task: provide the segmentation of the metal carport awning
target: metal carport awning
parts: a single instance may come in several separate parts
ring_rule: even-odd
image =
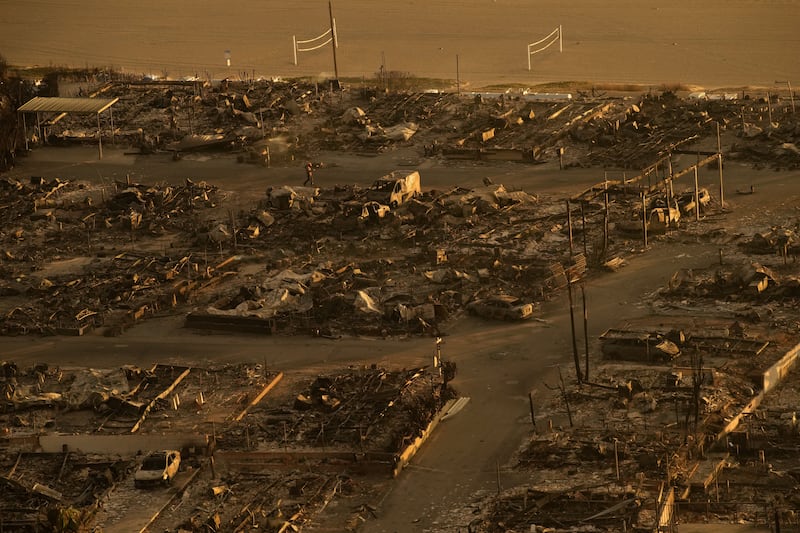
[[[102,159],[102,143],[100,115],[103,111],[110,110],[113,105],[118,102],[119,98],[108,99],[94,98],[39,97],[34,97],[16,110],[23,114],[23,125],[25,129],[26,148],[27,150],[27,129],[24,118],[24,113],[36,113],[38,123],[40,113],[65,113],[88,114],[97,114],[98,134],[98,148],[99,158]],[[113,114],[111,120],[111,127],[113,133]]]

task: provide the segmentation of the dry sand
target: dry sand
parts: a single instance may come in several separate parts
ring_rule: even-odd
[[[387,70],[411,73],[419,77],[455,79],[457,54],[461,81],[476,89],[490,84],[532,84],[556,81],[639,83],[653,86],[678,83],[714,88],[748,86],[783,87],[798,76],[800,0],[711,0],[700,2],[677,0],[673,2],[577,0],[570,2],[551,0],[334,0],[333,7],[339,34],[338,64],[340,77],[374,77],[384,57]],[[333,73],[331,48],[300,54],[298,67],[292,62],[292,35],[308,40],[329,28],[328,2],[320,0],[309,2],[263,1],[157,0],[124,1],[95,0],[0,0],[0,51],[12,65],[108,66],[175,77],[189,75],[221,77],[230,74],[225,65],[225,50],[231,50],[231,75],[298,76],[329,76]],[[534,57],[532,71],[527,70],[526,45],[545,36],[560,24],[563,28],[563,54],[555,46]]]

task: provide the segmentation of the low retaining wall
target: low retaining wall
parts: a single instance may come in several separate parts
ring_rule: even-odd
[[[180,449],[193,447],[199,450],[205,450],[208,442],[208,436],[203,434],[178,434],[156,435],[138,434],[104,435],[51,434],[39,436],[39,446],[42,452],[49,453],[61,453],[65,450],[73,452],[107,454],[134,455],[139,452],[146,452],[167,449]]]
[[[758,407],[768,392],[775,388],[785,377],[797,361],[800,351],[800,344],[797,344],[790,350],[777,362],[765,371],[762,375],[762,389],[725,427],[722,431],[717,434],[715,444],[720,445],[728,435],[737,428],[743,416],[753,413]]]

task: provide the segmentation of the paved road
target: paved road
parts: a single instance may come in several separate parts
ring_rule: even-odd
[[[472,399],[460,414],[444,423],[415,458],[412,467],[399,478],[383,504],[380,519],[367,524],[366,533],[388,533],[410,531],[456,531],[458,527],[465,528],[473,516],[453,517],[449,511],[497,490],[497,466],[501,467],[501,485],[507,476],[506,487],[522,481],[523,475],[504,472],[507,462],[531,431],[528,394],[532,390],[536,399],[551,393],[546,386],[555,387],[558,382],[557,367],[561,367],[565,380],[574,380],[568,304],[565,295],[544,305],[541,316],[544,321],[515,326],[485,327],[469,321],[461,323],[446,341],[445,354],[457,361],[459,373],[454,385],[459,393]],[[654,253],[632,258],[623,270],[586,283],[586,291],[590,316],[589,325],[590,338],[594,339],[606,329],[648,312],[640,300],[657,286],[665,283],[676,269],[706,266],[715,259],[716,250],[704,245],[683,247],[681,261],[665,261],[662,255]],[[538,428],[545,428],[551,417],[556,427],[567,424],[563,413],[539,413]],[[598,353],[597,342],[592,342],[594,355]]]

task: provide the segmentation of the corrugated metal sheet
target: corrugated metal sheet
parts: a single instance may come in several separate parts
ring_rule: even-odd
[[[42,112],[65,113],[81,113],[85,114],[98,113],[106,110],[119,100],[119,98],[108,99],[92,98],[74,98],[52,97],[35,97],[30,100],[17,109],[21,112]]]

